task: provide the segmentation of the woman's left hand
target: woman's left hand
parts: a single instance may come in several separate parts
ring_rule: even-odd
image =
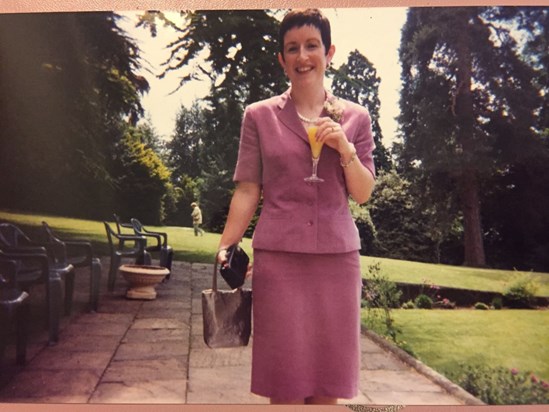
[[[352,149],[345,133],[343,130],[341,125],[328,117],[320,117],[316,123],[317,127],[316,140],[325,144],[342,154],[346,153]]]

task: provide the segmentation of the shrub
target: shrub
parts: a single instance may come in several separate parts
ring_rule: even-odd
[[[428,296],[424,294],[420,294],[415,298],[414,302],[416,307],[420,309],[431,309],[433,305],[433,303],[432,299]]]
[[[421,295],[422,294],[428,296],[433,302],[436,298],[440,298],[438,294],[440,290],[440,286],[433,284],[430,280],[426,279],[423,279],[422,282],[419,294]]]
[[[495,309],[497,310],[502,309],[503,305],[502,298],[500,297],[494,297],[491,302],[491,306]]]
[[[402,308],[403,309],[414,309],[415,307],[414,302],[411,300],[406,301],[408,302],[403,303]]]
[[[505,305],[512,308],[530,308],[534,306],[535,300],[535,295],[538,289],[538,286],[533,279],[527,276],[521,276],[515,278],[511,284],[506,288],[503,294]]]
[[[399,290],[394,282],[390,281],[384,276],[380,274],[380,265],[378,261],[368,267],[370,277],[367,276],[363,289],[363,293],[366,299],[366,306],[370,308],[395,308],[399,307],[400,298],[403,292]]]
[[[380,263],[376,262],[368,267],[369,274],[366,278],[363,289],[363,293],[365,297],[364,303],[368,310],[368,317],[367,322],[371,325],[377,322],[376,316],[380,313],[377,309],[381,309],[384,318],[383,321],[386,330],[385,332],[395,343],[397,340],[396,336],[398,331],[394,325],[394,321],[391,315],[391,309],[398,307],[402,293],[397,287],[395,283],[389,280],[380,273]]]
[[[463,367],[455,373],[451,374],[450,379],[467,391],[484,402],[491,405],[539,404],[549,404],[549,383],[540,380],[533,374],[529,372],[520,372],[514,368],[510,370],[502,367],[491,367],[476,365]]]
[[[446,298],[443,299],[435,302],[434,301],[433,306],[434,308],[443,309],[455,309],[456,305],[455,302],[453,302]]]
[[[489,306],[482,302],[478,302],[474,304],[474,309],[481,310],[488,310],[489,308]]]

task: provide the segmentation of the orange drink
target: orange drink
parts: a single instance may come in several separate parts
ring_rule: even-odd
[[[320,155],[323,145],[323,143],[319,142],[316,140],[317,126],[309,126],[307,129],[309,143],[311,148],[312,156],[313,158],[318,159]]]
[[[310,182],[321,182],[325,181],[317,176],[317,169],[322,148],[323,144],[316,140],[317,126],[315,125],[311,125],[307,127],[307,133],[312,155],[312,160],[313,166],[312,175],[304,179],[305,181]]]

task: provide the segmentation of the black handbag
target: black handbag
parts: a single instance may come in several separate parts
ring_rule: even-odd
[[[220,269],[220,273],[223,278],[232,289],[240,287],[244,284],[249,262],[249,257],[241,247],[237,244],[233,244],[226,250],[227,264]]]
[[[207,346],[211,348],[223,348],[245,346],[248,344],[251,333],[251,321],[252,293],[251,289],[236,288],[231,290],[221,290],[217,288],[217,255],[216,257],[213,274],[212,289],[202,290],[203,335],[204,339]]]

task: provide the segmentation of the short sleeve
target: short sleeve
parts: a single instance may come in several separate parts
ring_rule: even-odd
[[[236,182],[251,182],[261,184],[262,180],[262,170],[261,155],[258,129],[249,106],[244,113],[242,122],[238,156],[237,162],[233,179]]]
[[[373,152],[375,148],[375,144],[373,138],[370,115],[367,111],[363,111],[360,115],[360,124],[356,139],[354,143],[357,152],[357,156],[361,162],[371,173],[374,178],[376,177],[375,168],[373,157]]]

